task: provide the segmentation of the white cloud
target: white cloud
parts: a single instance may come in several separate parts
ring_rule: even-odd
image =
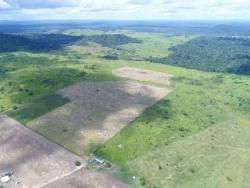
[[[15,11],[10,11],[10,18],[15,19],[16,15],[20,15],[17,17],[27,17],[31,14],[34,19],[250,19],[250,0],[4,0],[0,0],[0,9],[12,7]],[[0,19],[4,19],[3,13],[0,12]]]
[[[68,7],[77,6],[77,1],[75,0],[40,0],[4,0],[13,7],[16,8],[21,8],[34,9],[47,8],[51,8]]]
[[[10,5],[3,0],[0,0],[0,9],[6,9],[10,8]]]

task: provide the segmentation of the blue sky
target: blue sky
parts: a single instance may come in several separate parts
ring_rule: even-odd
[[[59,19],[63,20],[70,19],[78,19],[82,20],[89,19],[131,20],[218,20],[216,19],[225,20],[250,20],[250,0],[0,0],[0,20],[54,20]]]

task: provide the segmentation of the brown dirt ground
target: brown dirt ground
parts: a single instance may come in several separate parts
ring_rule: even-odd
[[[121,188],[128,188],[129,186],[106,173],[95,172],[85,169],[88,158],[81,158],[77,156],[37,134],[5,115],[0,114],[0,133],[1,131],[0,140],[0,173],[13,172],[12,180],[9,182],[0,186],[4,186],[4,188],[62,188],[110,188],[114,187]],[[77,159],[83,163],[80,167],[76,167],[74,163]],[[17,185],[16,182],[20,182]]]
[[[67,188],[128,188],[130,187],[126,184],[118,180],[111,175],[106,173],[94,172],[87,170],[82,170],[77,172],[65,178],[63,178],[48,185],[43,188],[62,188],[60,187]]]
[[[148,107],[152,105],[169,93],[169,90],[162,88],[147,86],[137,83],[122,81],[106,81],[102,82],[83,82],[66,88],[59,91],[58,93],[65,97],[69,98],[73,101],[27,124],[29,127],[74,152],[83,156],[89,153],[99,145],[103,143],[112,137],[133,120]]]
[[[169,84],[170,80],[170,78],[173,76],[171,75],[159,72],[149,70],[134,68],[128,67],[124,67],[112,71],[112,74],[116,76],[122,77],[129,78],[141,81],[148,81],[163,84]]]
[[[59,146],[49,141],[43,137],[37,134],[10,118],[5,115],[1,114],[0,115],[0,172],[3,173],[7,171],[10,171],[14,173],[14,178],[11,185],[6,184],[4,187],[35,187],[50,180],[50,179],[73,171],[76,169],[75,162],[77,160],[82,161],[83,165],[87,161],[73,154]],[[16,181],[20,181],[20,185],[15,185]]]

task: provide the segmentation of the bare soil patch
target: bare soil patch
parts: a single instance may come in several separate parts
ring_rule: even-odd
[[[98,147],[98,145],[103,143],[112,137],[133,120],[149,106],[152,105],[169,93],[169,90],[162,88],[147,86],[138,83],[134,83],[123,81],[107,81],[103,82],[83,82],[58,91],[62,96],[70,98],[73,101],[27,124],[29,127],[74,152],[83,156],[91,152]]]
[[[45,186],[44,188],[92,188],[129,188],[130,186],[118,180],[111,175],[106,173],[96,172],[91,171],[83,169],[81,171],[77,171],[77,172],[67,177],[61,179]]]
[[[129,78],[142,81],[148,81],[163,84],[169,84],[170,80],[170,78],[173,76],[171,75],[159,72],[143,69],[134,68],[128,67],[124,67],[112,71],[112,74],[117,76],[122,77]]]
[[[12,181],[8,183],[3,185],[5,188],[10,187],[12,188],[17,187],[39,187],[43,184],[58,176],[69,173],[73,171],[78,170],[74,163],[77,160],[81,161],[84,166],[86,162],[86,159],[83,159],[73,154],[61,147],[53,143],[20,124],[14,120],[0,113],[0,173],[9,172],[13,172]],[[17,181],[20,184],[16,184]]]

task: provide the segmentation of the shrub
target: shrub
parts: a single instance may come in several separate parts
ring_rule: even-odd
[[[227,180],[231,182],[232,182],[232,179],[228,176],[227,175]]]
[[[195,169],[194,168],[190,168],[191,173],[194,174],[195,173]]]
[[[145,186],[146,184],[146,182],[144,177],[140,178],[140,180],[141,186]]]
[[[81,164],[81,162],[80,161],[76,161],[75,164],[76,166],[80,166]]]
[[[160,170],[162,170],[162,168],[160,164],[158,168]]]

